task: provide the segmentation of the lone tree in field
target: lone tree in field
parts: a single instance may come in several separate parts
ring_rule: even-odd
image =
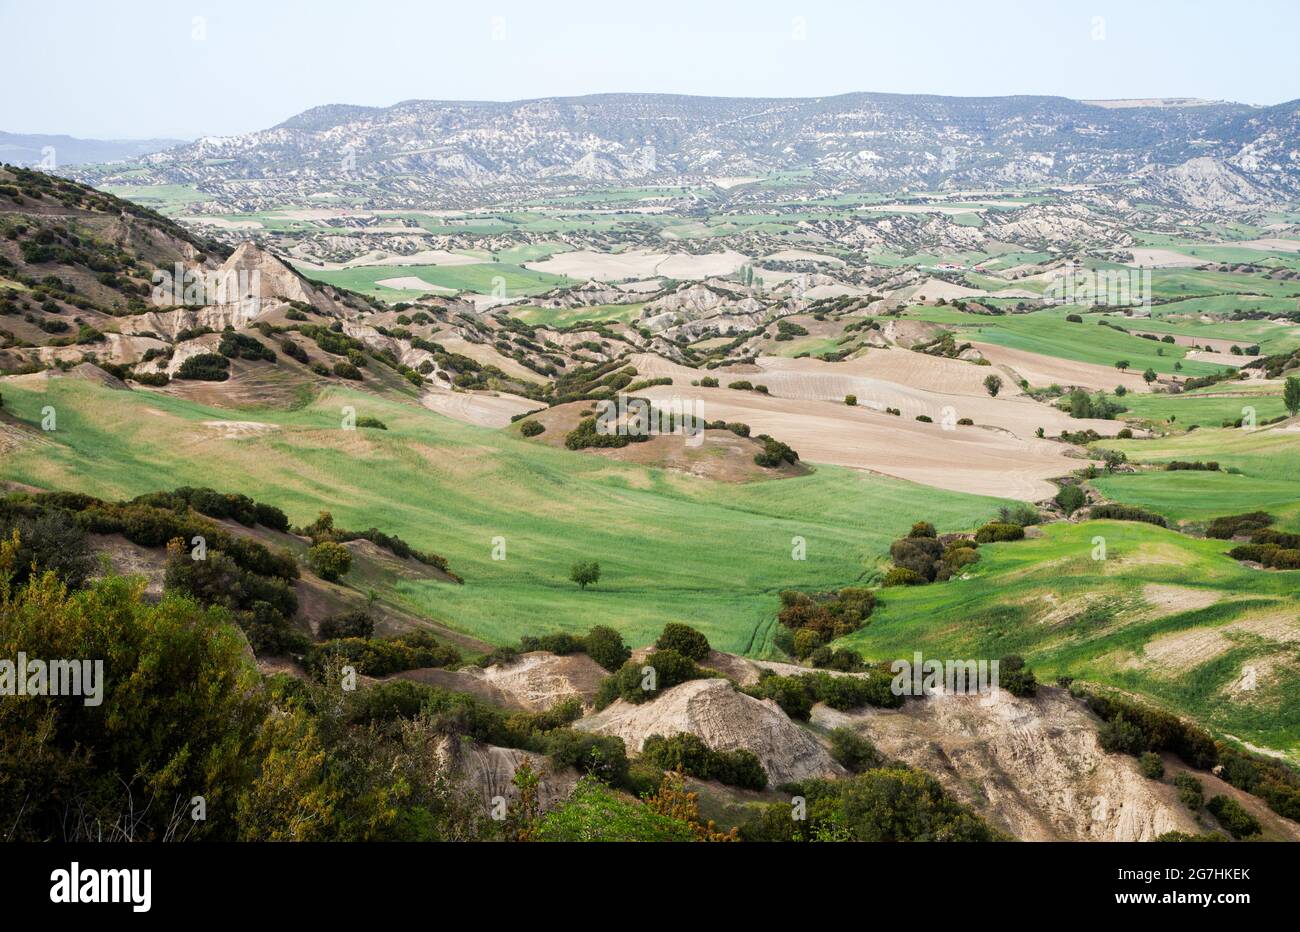
[[[1130,362],[1127,360],[1120,360],[1115,363],[1115,366],[1118,370],[1123,371],[1127,370],[1130,366]]]
[[[1289,413],[1293,416],[1300,412],[1300,379],[1293,377],[1288,377],[1285,383],[1283,398],[1284,404]]]
[[[1158,377],[1156,372],[1151,368],[1147,368],[1143,374],[1144,380],[1149,384],[1155,381]]]
[[[598,563],[594,561],[580,561],[572,566],[570,577],[583,591],[589,585],[595,584],[599,580],[601,571]]]
[[[1002,380],[998,375],[990,374],[983,380],[983,384],[987,390],[990,396],[995,397],[997,396],[1003,384]]]

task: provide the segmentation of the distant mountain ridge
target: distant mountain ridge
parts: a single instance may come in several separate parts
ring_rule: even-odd
[[[823,186],[850,185],[863,190],[941,189],[1028,184],[1139,182],[1146,196],[1180,198],[1193,171],[1166,185],[1161,174],[1195,159],[1214,159],[1216,174],[1234,175],[1230,188],[1247,204],[1294,200],[1300,193],[1300,100],[1266,108],[1185,98],[1090,103],[1046,96],[965,97],[858,93],[819,98],[732,98],[621,94],[499,102],[409,100],[384,108],[332,104],[310,109],[266,130],[230,137],[210,137],[143,157],[135,183],[189,183],[213,194],[216,202],[230,206],[321,195],[323,187],[362,193],[373,206],[404,206],[477,192],[542,193],[576,183],[654,183],[797,171]],[[78,174],[96,184],[116,181],[111,167]]]
[[[44,164],[52,168],[135,159],[171,147],[185,144],[186,140],[170,139],[121,140],[82,139],[66,135],[20,134],[0,131],[0,162],[26,167],[39,167]],[[53,160],[53,166],[48,165],[50,156]]]

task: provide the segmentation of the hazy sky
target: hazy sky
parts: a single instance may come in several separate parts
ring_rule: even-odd
[[[340,0],[0,0],[1,71],[0,130],[110,138],[228,134],[266,128],[312,106],[328,103],[386,105],[412,98],[505,100],[624,91],[743,96],[818,96],[863,90],[958,95],[1051,94],[1080,98],[1190,96],[1269,104],[1300,98],[1300,4],[1297,0],[1083,0],[850,1],[694,0],[567,2]]]

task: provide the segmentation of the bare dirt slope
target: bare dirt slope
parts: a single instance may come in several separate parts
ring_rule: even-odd
[[[882,753],[934,774],[949,791],[984,815],[991,823],[1025,840],[1145,841],[1169,831],[1202,832],[1206,830],[1179,801],[1170,780],[1156,781],[1142,777],[1132,756],[1104,753],[1097,741],[1096,720],[1080,702],[1061,689],[1042,687],[1034,699],[1018,699],[1005,692],[989,702],[974,696],[939,696],[909,701],[899,710],[866,710],[846,715],[822,706],[814,707],[813,722],[829,728],[847,725],[868,736]],[[1266,812],[1271,832],[1283,833],[1296,827]]]
[[[927,423],[833,402],[796,400],[722,388],[679,387],[675,385],[650,388],[639,394],[654,400],[671,401],[674,397],[702,401],[705,419],[745,422],[755,434],[766,433],[793,447],[805,461],[858,468],[950,490],[1035,501],[1055,495],[1056,488],[1047,479],[1068,474],[1082,465],[1080,460],[1065,456],[1067,448],[1058,442],[1019,437],[1000,429],[975,426],[958,426],[946,431],[939,422]]]
[[[667,690],[651,702],[637,705],[618,700],[597,714],[574,724],[577,729],[622,737],[630,753],[639,752],[648,736],[655,734],[666,736],[684,732],[694,733],[714,750],[746,749],[757,755],[772,785],[815,777],[842,776],[844,771],[812,735],[791,721],[772,700],[757,700],[738,691],[729,681],[720,678],[689,681]]]
[[[543,711],[566,699],[576,697],[586,706],[590,705],[601,682],[608,675],[607,671],[585,654],[556,655],[541,651],[523,653],[516,662],[507,665],[497,664],[483,669],[468,667],[462,672],[489,684],[504,693],[525,708],[536,711]]]

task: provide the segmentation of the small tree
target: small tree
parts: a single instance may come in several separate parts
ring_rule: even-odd
[[[982,381],[990,396],[995,397],[997,396],[1003,384],[1002,380],[998,375],[990,374]]]
[[[1120,360],[1115,363],[1115,366],[1118,370],[1123,371],[1127,370],[1130,366],[1130,362],[1127,360]]]
[[[580,589],[584,590],[588,585],[592,585],[598,582],[601,572],[599,564],[594,561],[581,561],[572,565],[570,579],[579,585]]]
[[[1144,371],[1143,376],[1144,380],[1149,384],[1154,382],[1157,378],[1157,374],[1153,368],[1148,368]]]
[[[844,403],[848,406],[857,406],[857,396],[853,394],[848,394],[845,396]]]
[[[351,562],[351,553],[344,545],[331,541],[322,541],[309,549],[307,553],[308,564],[317,575],[328,581],[336,581],[350,570]]]
[[[1300,412],[1300,379],[1293,377],[1287,377],[1285,384],[1283,398],[1284,404],[1290,415],[1293,416]]]

